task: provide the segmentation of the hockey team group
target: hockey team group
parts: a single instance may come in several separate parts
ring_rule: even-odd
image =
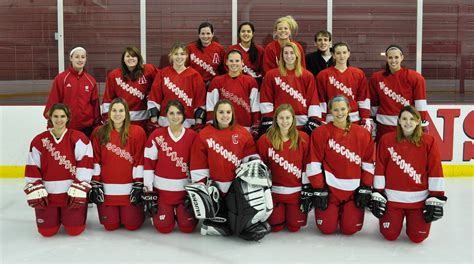
[[[292,38],[298,27],[292,16],[276,19],[273,35],[276,39],[263,48],[253,42],[254,25],[246,21],[239,26],[239,43],[226,49],[213,40],[214,32],[212,23],[204,22],[198,28],[199,39],[187,45],[175,42],[169,53],[170,66],[160,69],[144,63],[139,49],[127,46],[121,57],[121,67],[108,73],[101,109],[96,81],[85,69],[87,54],[84,47],[75,47],[70,52],[71,67],[55,77],[44,115],[48,122],[48,130],[36,136],[31,143],[25,171],[27,202],[34,208],[38,232],[45,237],[56,235],[62,225],[68,235],[78,235],[85,231],[88,203],[96,203],[100,223],[108,232],[122,227],[131,231],[139,229],[148,218],[159,233],[171,233],[177,225],[180,232],[191,233],[199,226],[202,235],[237,236],[247,240],[261,240],[267,233],[283,231],[297,232],[307,224],[308,213],[314,209],[315,227],[324,234],[341,233],[349,236],[362,229],[366,207],[379,219],[380,233],[388,240],[397,240],[406,218],[406,234],[412,242],[419,243],[428,238],[431,222],[443,217],[443,205],[447,202],[439,149],[428,129],[425,79],[418,73],[401,66],[404,57],[403,48],[391,44],[386,50],[386,68],[372,75],[369,83],[363,71],[349,64],[350,48],[346,42],[332,43],[331,33],[323,30],[315,34],[316,52],[305,55],[302,46]]]

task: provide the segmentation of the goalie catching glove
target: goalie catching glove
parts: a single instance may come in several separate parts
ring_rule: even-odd
[[[33,183],[28,183],[24,188],[24,192],[26,193],[27,197],[27,201],[29,206],[35,208],[41,209],[45,208],[48,204],[48,194],[41,180],[38,180]]]

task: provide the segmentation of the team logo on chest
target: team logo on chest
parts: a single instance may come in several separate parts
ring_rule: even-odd
[[[359,155],[345,147],[346,146],[341,145],[331,138],[328,143],[330,149],[334,150],[337,153],[344,157],[351,162],[356,164],[357,165],[361,165],[361,158]]]
[[[399,167],[403,172],[404,173],[408,175],[414,180],[416,184],[421,184],[421,175],[415,170],[411,164],[407,162],[395,151],[393,147],[389,147],[388,150],[391,156],[392,161],[397,165],[399,166]]]
[[[192,105],[192,98],[189,97],[185,91],[184,91],[179,87],[171,81],[169,77],[165,77],[164,79],[164,83],[166,87],[178,97],[178,98],[183,100],[188,107],[191,107]]]
[[[405,98],[401,95],[392,90],[387,86],[385,84],[382,80],[380,83],[379,81],[379,87],[382,92],[388,97],[392,99],[394,101],[404,106],[410,105],[410,102]]]
[[[272,148],[268,148],[268,157],[270,158],[274,161],[282,168],[288,172],[289,174],[293,174],[296,178],[300,179],[302,175],[302,171],[296,166],[285,159],[280,155]]]
[[[160,136],[155,138],[156,141],[158,145],[165,154],[166,156],[170,158],[171,161],[175,162],[175,166],[179,168],[181,168],[182,173],[187,173],[188,171],[188,167],[187,163],[183,160],[183,157],[179,157],[176,151],[173,151],[172,147],[168,146],[168,144],[165,140],[163,136]]]
[[[69,159],[67,159],[66,155],[61,155],[61,153],[57,150],[55,148],[48,138],[42,138],[41,140],[45,148],[55,160],[59,162],[59,165],[63,166],[66,170],[68,170],[74,177],[76,174],[76,168]]]
[[[348,87],[343,83],[337,80],[334,76],[330,76],[329,79],[329,83],[342,92],[347,96],[352,98],[354,101],[355,97],[353,93],[352,88]]]
[[[127,151],[109,142],[110,143],[107,143],[105,147],[110,151],[116,155],[126,160],[130,163],[133,164],[134,161],[132,155]]]
[[[209,148],[213,150],[218,154],[222,156],[225,160],[229,161],[237,167],[240,165],[241,161],[236,155],[222,146],[218,143],[212,138],[206,139]],[[234,141],[234,139],[238,138],[238,135],[235,134],[231,136],[234,144],[238,144],[238,140]]]
[[[222,88],[219,89],[222,96],[226,98],[236,105],[240,106],[245,109],[249,114],[251,110],[249,104],[242,98],[229,91],[222,87]]]
[[[302,94],[297,90],[295,89],[285,82],[279,77],[275,77],[275,83],[285,92],[290,96],[297,101],[305,108],[307,108],[306,100]]]
[[[145,96],[140,90],[136,88],[131,86],[123,81],[120,77],[116,77],[118,78],[115,78],[116,82],[116,84],[124,90],[132,95],[137,97],[141,99],[142,101],[145,97]]]
[[[89,86],[87,84],[85,87],[85,91],[88,92],[89,92]]]

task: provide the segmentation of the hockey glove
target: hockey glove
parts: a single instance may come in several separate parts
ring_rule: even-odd
[[[269,117],[263,117],[261,123],[259,130],[259,137],[266,133],[267,131],[273,123],[273,119]]]
[[[430,223],[437,220],[441,219],[443,216],[443,207],[447,200],[447,196],[438,196],[436,197],[429,197],[425,202],[425,206],[423,209],[423,213],[424,219],[426,223]]]
[[[84,182],[77,183],[79,182],[73,182],[69,188],[67,192],[68,197],[67,200],[68,207],[71,209],[79,208],[83,206],[87,205],[87,196],[92,187],[90,184],[84,181]]]
[[[261,121],[256,121],[250,128],[250,129],[249,133],[250,132],[255,141],[258,140],[259,136],[260,122]]]
[[[146,192],[142,194],[141,199],[143,202],[144,208],[144,212],[146,217],[152,217],[157,214],[158,208],[158,200],[159,196],[157,192],[152,191],[150,192]]]
[[[271,228],[269,224],[265,221],[266,222],[258,222],[250,226],[240,233],[239,236],[241,238],[248,241],[258,241],[262,239],[265,235],[271,232]]]
[[[372,119],[370,118],[366,118],[362,120],[361,121],[361,126],[363,126],[372,136],[372,132],[374,128],[374,123]]]
[[[148,120],[146,124],[146,131],[149,135],[150,134],[156,129],[160,127],[159,122],[158,124],[158,120],[157,122],[153,122],[150,120]]]
[[[199,107],[195,110],[194,116],[196,125],[197,124],[201,124],[202,125],[206,123],[206,112],[203,108]]]
[[[102,183],[97,181],[92,181],[90,183],[91,185],[91,189],[89,193],[89,200],[93,203],[97,204],[98,205],[102,204],[104,201],[104,192],[103,190],[104,188]]]
[[[141,202],[141,198],[143,194],[143,186],[144,186],[142,182],[135,182],[132,184],[132,188],[131,190],[129,200],[130,198],[130,202],[132,205],[136,205],[140,203]]]
[[[378,192],[372,192],[371,197],[371,199],[369,203],[369,208],[373,215],[377,218],[381,218],[386,213],[386,209],[387,205],[386,206],[387,200],[385,194]]]
[[[302,187],[302,189],[300,195],[300,209],[303,213],[307,213],[312,209],[313,205],[313,196],[314,190],[310,184],[304,184]]]
[[[429,133],[429,121],[425,120],[424,119],[421,123],[422,131],[427,134]]]
[[[325,211],[328,207],[328,203],[329,201],[328,196],[329,192],[327,188],[326,187],[324,188],[318,189],[314,189],[313,196],[313,202],[314,206],[316,209],[320,209],[321,211]]]
[[[304,126],[303,129],[310,137],[312,132],[315,128],[322,126],[321,125],[323,124],[318,120],[314,118],[310,117],[309,117],[307,122]]]
[[[41,180],[38,180],[33,183],[28,183],[24,188],[24,192],[26,193],[27,197],[27,201],[29,206],[34,208],[43,209],[48,205],[48,194]]]
[[[196,124],[191,128],[197,133],[198,133],[207,125],[203,124]]]
[[[363,209],[369,205],[369,201],[371,200],[371,195],[372,191],[370,187],[362,186],[361,186],[357,188],[354,193],[354,198],[355,204],[357,208]]]

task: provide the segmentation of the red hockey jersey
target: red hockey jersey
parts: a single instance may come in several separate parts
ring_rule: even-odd
[[[181,203],[186,195],[184,187],[191,182],[190,179],[189,167],[191,155],[191,147],[197,135],[197,133],[190,129],[183,129],[181,134],[176,139],[173,135],[169,127],[156,129],[148,139],[145,150],[145,162],[144,183],[145,187],[149,190],[155,189],[159,194],[159,199],[160,203],[168,204],[172,205]]]
[[[414,105],[415,107],[420,113],[422,120],[428,120],[426,93],[426,87],[424,78],[418,72],[405,68],[401,68],[400,70],[393,74],[386,76],[383,75],[384,71],[379,71],[373,74],[370,83],[370,91],[372,114],[380,124],[387,126],[392,126],[395,131],[397,124],[398,114],[403,107],[409,105]]]
[[[249,75],[241,74],[237,77],[233,78],[228,74],[224,74],[213,79],[209,87],[207,94],[206,102],[207,118],[208,122],[212,122],[213,118],[213,111],[216,104],[220,99],[226,99],[233,103],[235,113],[235,117],[238,124],[248,129],[250,127],[256,122],[260,122],[260,103],[257,81]]]
[[[258,54],[257,59],[252,63],[250,59],[249,49],[245,49],[240,43],[238,44],[232,45],[228,47],[227,52],[231,51],[232,50],[237,50],[241,52],[242,54],[244,67],[243,65],[243,72],[253,77],[254,78],[258,78],[263,77],[263,63],[264,49],[260,46],[261,45],[255,44],[256,50],[257,48]],[[227,53],[224,60],[224,62],[227,61]]]
[[[111,131],[110,140],[107,144],[102,145],[99,138],[95,134],[100,127],[95,130],[92,138],[92,142],[94,153],[94,171],[93,180],[98,181],[103,183],[105,196],[104,205],[130,205],[129,198],[133,182],[143,182],[143,166],[144,162],[143,157],[144,148],[146,141],[146,135],[144,130],[139,126],[130,124],[127,144],[123,146],[120,139],[120,133],[114,129]]]
[[[103,99],[102,112],[103,117],[106,121],[108,115],[110,103],[115,97],[122,97],[128,104],[130,112],[130,117],[133,124],[143,125],[148,118],[147,107],[147,97],[151,89],[154,78],[158,71],[153,64],[144,64],[144,74],[134,81],[129,78],[125,81],[120,68],[114,70],[108,74],[107,78],[105,91]]]
[[[434,137],[428,134],[422,133],[421,143],[419,147],[405,140],[397,143],[396,136],[396,132],[391,132],[384,135],[377,144],[376,165],[374,181],[374,188],[380,191],[384,191],[387,196],[388,203],[394,207],[411,209],[423,207],[425,201],[429,195],[434,196],[440,196],[444,195],[444,181],[440,153]]]
[[[92,159],[93,153],[91,145],[88,138],[81,132],[73,129],[66,129],[62,136],[57,140],[49,130],[36,136],[31,142],[25,169],[25,179],[27,184],[32,183],[38,180],[42,181],[48,193],[49,206],[60,207],[67,206],[67,192],[70,186],[74,182],[89,182],[92,176],[93,166]]]
[[[263,65],[263,70],[265,74],[269,72],[272,69],[278,68],[278,63],[280,58],[281,48],[280,44],[279,44],[278,40],[274,40],[268,44],[267,45],[264,50]],[[303,47],[298,42],[291,40],[291,42],[297,45],[299,49],[301,58],[301,63],[303,68],[306,68],[305,55]]]
[[[309,160],[309,154],[310,138],[306,133],[299,131],[300,141],[297,149],[293,150],[290,150],[291,140],[289,140],[283,144],[283,148],[276,151],[265,133],[257,142],[257,146],[259,154],[262,160],[268,167],[271,172],[272,178],[272,195],[275,201],[281,201],[294,203],[299,202],[303,177],[306,173],[306,166]]]
[[[286,103],[292,105],[296,115],[296,124],[300,127],[307,123],[308,117],[321,118],[321,113],[320,104],[313,75],[308,71],[303,69],[303,74],[299,77],[296,76],[294,70],[287,71],[287,76],[282,76],[279,71],[279,69],[273,69],[266,74],[260,91],[260,109],[263,117],[267,117],[272,118],[275,109],[280,105]]]
[[[160,112],[159,122],[160,126],[165,127],[169,125],[165,111],[168,101],[173,100],[179,100],[183,105],[185,109],[185,121],[183,125],[188,128],[195,124],[194,113],[198,107],[205,109],[206,99],[206,90],[201,76],[197,71],[190,67],[186,68],[183,72],[177,73],[172,66],[168,66],[161,71],[160,74],[157,74],[150,93],[148,101],[148,109],[157,108]]]
[[[317,76],[317,85],[319,97],[321,102],[321,106],[323,121],[330,122],[334,119],[329,112],[328,105],[332,98],[337,95],[343,95],[349,99],[351,110],[350,115],[351,121],[359,123],[360,119],[365,119],[370,117],[370,100],[368,84],[367,80],[363,71],[357,68],[349,66],[344,72],[341,72],[333,66],[320,72]]]
[[[187,47],[189,55],[189,65],[197,71],[202,77],[205,82],[212,80],[216,76],[223,73],[223,62],[225,54],[225,51],[222,45],[217,42],[213,41],[209,46],[203,48],[203,51],[200,51],[197,47],[196,42],[190,43]]]
[[[374,165],[373,157],[374,145],[372,138],[368,131],[359,125],[352,124],[349,133],[342,129],[338,128],[331,122],[314,130],[311,136],[310,158],[310,162],[307,167],[307,177],[313,188],[322,188],[326,184],[329,188],[330,192],[340,200],[349,200],[355,189],[362,185],[371,187],[373,185]]]
[[[221,193],[225,195],[236,175],[235,170],[242,162],[247,162],[250,157],[258,157],[257,150],[253,139],[251,135],[246,129],[239,125],[235,125],[234,128],[217,129],[209,125],[204,128],[198,135],[192,147],[192,155],[190,169],[192,182],[206,182],[208,178],[214,181],[217,185]]]
[[[53,83],[49,97],[44,110],[44,117],[48,119],[47,114],[52,105],[58,103],[64,103],[69,107],[72,117],[68,126],[70,128],[80,130],[88,127],[92,127],[97,125],[101,122],[99,97],[96,80],[84,70],[80,74],[71,66],[70,68],[56,76]]]

